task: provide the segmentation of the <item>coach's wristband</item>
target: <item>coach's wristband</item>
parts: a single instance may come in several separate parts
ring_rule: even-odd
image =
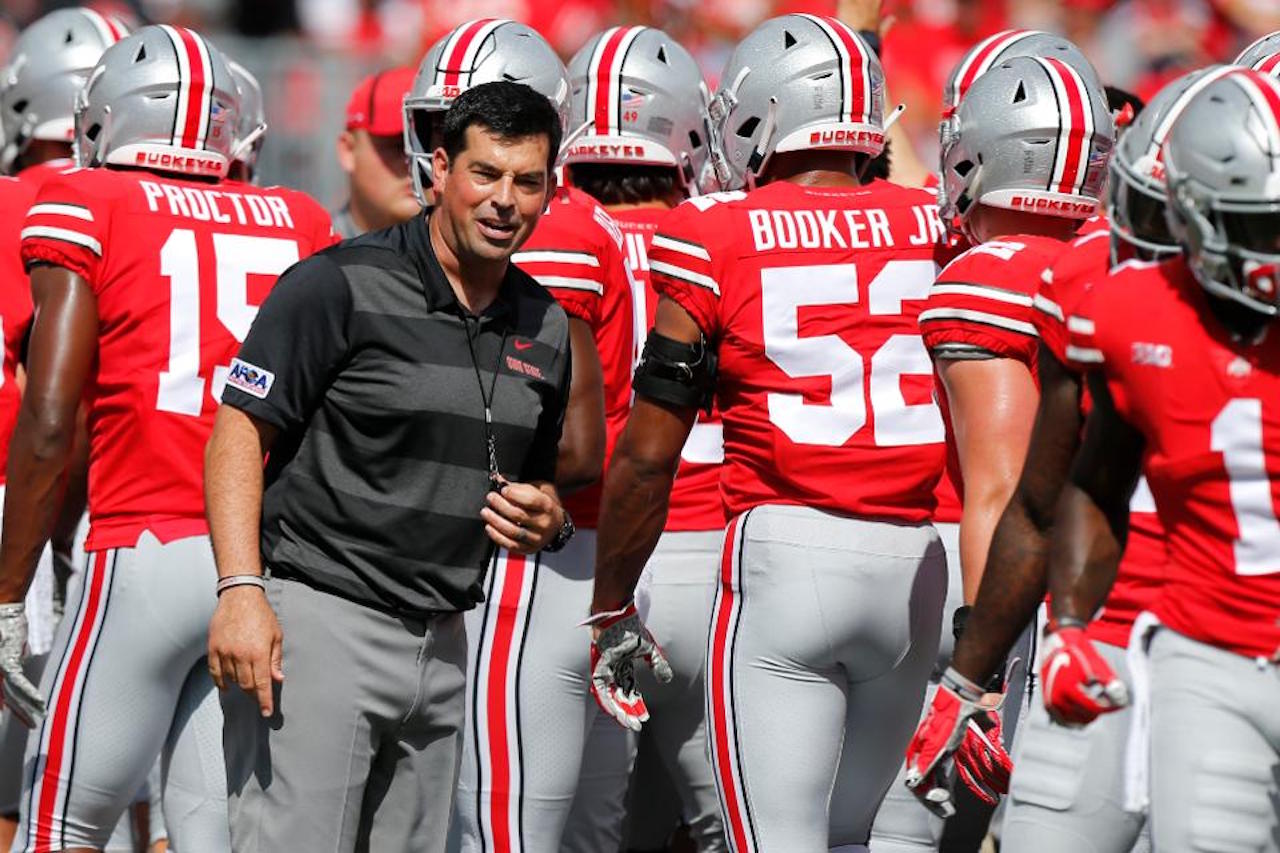
[[[234,575],[221,578],[217,581],[216,590],[216,594],[219,596],[225,591],[234,587],[241,586],[255,586],[265,591],[266,587],[265,580],[261,575]]]

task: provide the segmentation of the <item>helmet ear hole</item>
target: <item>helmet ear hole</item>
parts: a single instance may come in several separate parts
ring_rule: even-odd
[[[974,167],[974,163],[969,160],[964,160],[954,164],[953,171],[962,178],[966,177],[971,172]]]
[[[101,124],[93,124],[85,133],[85,137],[91,142],[96,142],[101,130]]]
[[[737,129],[736,135],[742,138],[747,139],[751,137],[759,125],[760,120],[757,116],[752,116],[745,120]]]
[[[689,130],[689,137],[691,145],[694,150],[701,148],[703,144],[697,132],[693,130]]]

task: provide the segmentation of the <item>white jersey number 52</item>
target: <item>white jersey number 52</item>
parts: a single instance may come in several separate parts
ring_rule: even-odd
[[[800,393],[774,392],[766,396],[770,420],[795,443],[841,447],[868,423],[867,397],[874,413],[874,439],[877,446],[902,446],[941,442],[945,435],[941,413],[934,402],[907,404],[899,384],[903,375],[931,375],[933,366],[919,333],[893,334],[870,356],[870,371],[865,370],[863,356],[837,335],[799,335],[799,308],[823,305],[836,312],[860,302],[858,268],[852,264],[767,268],[761,271],[764,344],[767,356],[791,378],[830,377],[831,385],[830,403],[809,402]],[[926,299],[938,269],[930,260],[889,261],[867,286],[867,310],[871,316],[899,315],[904,301]]]
[[[201,347],[200,265],[195,231],[188,229],[174,229],[160,251],[161,274],[170,280],[170,337],[168,369],[160,372],[157,410],[199,417],[203,409],[206,378],[200,375]],[[212,238],[216,277],[216,317],[237,341],[243,341],[257,313],[257,307],[248,302],[248,278],[250,274],[277,276],[299,260],[299,249],[295,240],[244,235],[214,234]],[[220,365],[213,369],[211,396],[219,401],[229,367]]]

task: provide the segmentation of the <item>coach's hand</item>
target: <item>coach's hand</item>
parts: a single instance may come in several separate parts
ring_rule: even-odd
[[[29,728],[34,728],[44,716],[45,705],[37,687],[27,677],[22,667],[27,637],[27,623],[24,603],[0,603],[0,673],[3,677],[3,701],[0,706],[8,707],[22,724]]]
[[[263,590],[256,586],[239,586],[228,589],[221,594],[209,628],[208,663],[211,676],[220,690],[236,683],[246,692],[255,694],[263,717],[270,717],[274,712],[273,684],[283,681],[282,656],[282,632],[275,614]]]
[[[1013,763],[1003,745],[998,710],[1003,700],[1003,694],[986,694],[952,669],[947,669],[928,713],[918,728],[908,747],[906,759],[906,784],[927,808],[943,817],[949,817],[956,811],[952,799],[953,770],[970,790],[984,802],[994,806],[1001,794],[1007,792]]]
[[[1129,704],[1128,688],[1098,652],[1086,635],[1083,626],[1069,625],[1060,627],[1055,626],[1047,633],[1041,667],[1041,681],[1046,709],[1055,722],[1068,726],[1080,726],[1090,723],[1100,715],[1120,710]]]
[[[600,707],[624,727],[638,732],[650,716],[635,681],[635,663],[638,658],[646,663],[660,682],[669,682],[673,676],[672,670],[661,649],[643,623],[633,602],[628,602],[622,609],[594,614],[582,624],[592,626],[593,640],[591,651],[591,692]]]
[[[564,523],[564,509],[548,491],[535,484],[503,481],[501,490],[490,491],[487,496],[487,504],[479,513],[486,524],[486,533],[498,546],[518,554],[531,554],[537,552],[552,541]]]

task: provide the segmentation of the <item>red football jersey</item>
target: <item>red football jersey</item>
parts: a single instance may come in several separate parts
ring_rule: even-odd
[[[146,529],[163,541],[206,532],[202,486],[203,455],[229,366],[262,301],[280,273],[301,258],[334,242],[327,212],[308,196],[288,189],[182,180],[143,171],[70,170],[47,180],[27,214],[22,233],[22,256],[27,265],[46,261],[82,276],[96,293],[99,328],[97,360],[87,393],[90,440],[89,507],[91,526],[87,550],[132,546]]]
[[[17,383],[16,369],[32,315],[32,303],[29,285],[21,260],[20,235],[24,218],[37,189],[34,182],[12,178],[0,178],[0,326],[3,332],[3,363],[0,367],[0,485],[5,482],[9,444],[20,406],[20,393]]]
[[[804,187],[781,180],[748,194],[732,192],[691,199],[673,210],[660,226],[649,253],[654,289],[684,307],[719,351],[717,398],[723,422],[726,468],[721,484],[730,516],[764,503],[799,504],[862,517],[923,521],[932,517],[933,491],[943,467],[943,422],[932,396],[932,367],[917,328],[917,315],[943,258],[943,227],[929,194],[880,181],[856,188]]]
[[[725,526],[725,514],[720,489],[720,478],[724,456],[723,429],[718,412],[713,410],[712,414],[700,413],[682,450],[681,459],[672,488],[665,530],[677,531],[720,530]],[[628,261],[634,278],[637,348],[641,347],[654,323],[658,299],[649,274],[648,252],[659,222],[668,212],[662,208],[630,208],[612,213],[623,231]]]
[[[1127,647],[1133,622],[1140,613],[1150,608],[1163,580],[1168,562],[1164,529],[1160,522],[1146,478],[1140,480],[1130,505],[1129,535],[1114,585],[1102,609],[1088,627],[1089,637],[1116,646]],[[1041,339],[1063,364],[1072,367],[1066,358],[1067,330],[1064,317],[1073,311],[1085,292],[1095,286],[1106,286],[1110,262],[1108,231],[1094,228],[1073,241],[1044,274],[1035,301],[1035,321]],[[1088,391],[1083,394],[1082,405],[1087,414],[1089,406]]]
[[[1104,285],[1087,290],[1069,317],[1072,346],[1078,362],[1102,371],[1119,414],[1143,434],[1146,444],[1145,472],[1167,537],[1169,561],[1164,583],[1151,610],[1171,628],[1193,638],[1249,657],[1272,658],[1280,651],[1280,523],[1277,519],[1277,479],[1280,475],[1280,337],[1271,334],[1255,347],[1241,344],[1213,317],[1205,294],[1180,258],[1160,264],[1130,262],[1115,269]]]
[[[606,457],[608,461],[630,411],[630,380],[634,358],[633,292],[622,246],[623,236],[617,224],[591,196],[574,188],[560,187],[531,236],[512,260],[549,290],[570,316],[579,318],[591,326],[603,373],[605,399]],[[566,498],[565,504],[578,528],[593,529],[598,525],[601,483],[597,483]]]

